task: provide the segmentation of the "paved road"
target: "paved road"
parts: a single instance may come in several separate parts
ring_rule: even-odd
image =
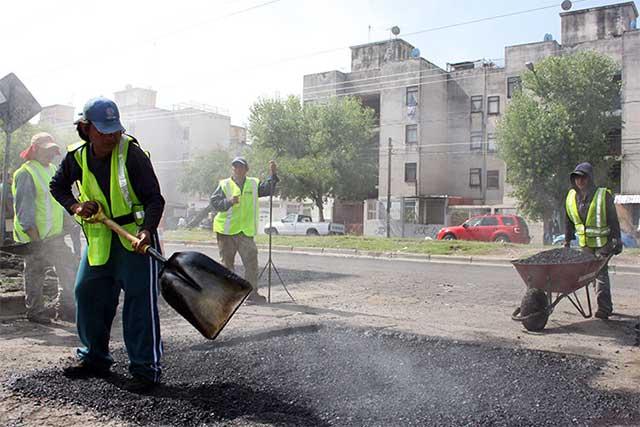
[[[276,352],[274,371],[279,379],[291,374],[290,381],[278,380],[279,387],[261,384],[263,352],[269,353],[293,345],[306,346],[313,342],[318,352],[335,344],[340,352],[352,351],[365,354],[380,345],[350,331],[367,330],[405,334],[392,337],[390,349],[408,344],[412,353],[406,359],[395,353],[394,360],[419,365],[421,376],[436,370],[439,382],[449,375],[446,363],[451,354],[459,354],[461,364],[488,363],[493,376],[500,375],[500,364],[508,365],[509,382],[528,366],[509,361],[510,354],[542,363],[528,367],[531,375],[550,368],[565,381],[579,380],[576,402],[587,392],[597,408],[587,408],[582,423],[613,423],[611,415],[601,410],[610,401],[613,412],[636,400],[635,393],[618,400],[609,389],[637,391],[640,372],[635,324],[640,310],[637,282],[640,277],[633,275],[613,275],[615,310],[621,314],[608,322],[583,319],[564,301],[553,314],[545,334],[529,334],[509,317],[525,290],[516,272],[510,268],[378,260],[275,253],[274,261],[296,301],[291,303],[280,285],[274,281],[272,306],[243,306],[221,335],[220,342],[234,343],[202,351],[207,342],[169,308],[163,307],[163,333],[167,346],[167,380],[173,388],[160,397],[163,403],[148,398],[129,406],[143,423],[168,421],[189,426],[185,418],[175,417],[170,412],[197,411],[197,420],[246,425],[274,422],[301,423],[298,418],[312,413],[318,424],[350,424],[339,421],[345,414],[337,403],[323,407],[314,404],[314,392],[319,402],[330,395],[330,387],[316,387],[324,381],[344,383],[340,378],[324,378],[323,372],[338,372],[346,360],[329,357],[322,372],[292,369],[308,351]],[[43,419],[55,426],[83,425],[112,418],[107,414],[124,413],[115,407],[129,398],[110,384],[93,384],[89,387],[100,395],[108,397],[101,409],[92,406],[81,388],[62,385],[51,370],[32,375],[28,371],[56,363],[75,346],[74,330],[67,326],[44,328],[11,321],[0,328],[0,380],[26,374],[26,391],[2,391],[0,403],[0,424],[39,425]],[[454,418],[465,404],[457,402],[455,412],[437,412],[445,424],[461,424],[465,422],[528,423],[516,413],[471,411]],[[375,404],[375,399],[385,395],[385,383],[373,383],[376,391],[368,402],[366,395],[352,402],[356,423],[391,422],[383,415],[369,415],[361,409]],[[260,408],[246,409],[246,414],[222,409],[232,403],[225,400],[210,402],[197,393],[192,400],[192,380],[209,393],[230,393],[229,400],[251,399],[250,404]],[[183,376],[181,367],[219,359],[216,370],[226,367],[224,378],[232,382],[220,384],[205,367],[193,370],[193,378]],[[430,365],[419,362],[434,340],[442,337],[445,343]],[[347,331],[291,334],[285,331],[304,331],[309,324]],[[478,344],[496,357],[495,363],[474,360]],[[145,417],[145,412],[168,403],[164,418]],[[535,389],[544,390],[555,387],[554,376],[545,376]],[[41,405],[42,395],[61,398],[65,405]],[[472,369],[474,381],[473,388],[492,378]],[[412,377],[397,366],[388,381]],[[277,394],[276,407],[258,405],[260,398],[268,398]],[[541,420],[558,410],[542,402]],[[114,348],[121,347],[119,323],[114,326]],[[196,247],[188,249],[202,251],[217,259],[216,248]],[[221,413],[202,412],[203,398]],[[491,406],[491,400],[471,400],[472,407]],[[354,369],[367,368],[367,357],[354,361]],[[568,367],[553,369],[556,363],[570,359]],[[183,246],[167,245],[167,251],[186,250]],[[54,388],[37,388],[37,378]],[[420,411],[410,421],[428,420]],[[344,392],[337,401],[346,401],[354,395]],[[166,400],[174,393],[181,397],[170,403]],[[304,383],[307,373],[310,383],[295,389],[296,384]],[[249,388],[237,388],[239,377]],[[375,350],[376,361],[387,354]],[[269,410],[279,414],[269,418]],[[261,253],[261,266],[267,261]],[[110,425],[119,425],[116,417]],[[532,409],[525,405],[523,414]],[[490,389],[500,390],[499,383]],[[60,396],[59,389],[69,392]],[[511,392],[524,392],[516,387]]]

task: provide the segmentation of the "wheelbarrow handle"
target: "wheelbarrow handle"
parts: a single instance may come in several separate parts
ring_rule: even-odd
[[[100,203],[96,202],[99,207],[98,212],[86,220],[89,222],[100,222],[102,223],[118,235],[126,239],[133,244],[137,244],[142,240],[130,233],[125,229],[114,221],[106,216]],[[142,252],[152,257],[162,263],[166,263],[168,261],[158,251],[149,245],[147,244],[142,246]]]

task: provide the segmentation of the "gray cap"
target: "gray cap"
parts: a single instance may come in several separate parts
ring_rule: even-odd
[[[238,156],[233,159],[231,163],[233,165],[238,163],[243,165],[246,167],[250,166],[248,164],[248,163],[244,157]]]

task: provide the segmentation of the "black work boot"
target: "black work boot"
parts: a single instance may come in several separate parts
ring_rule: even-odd
[[[93,377],[102,378],[108,377],[111,373],[109,367],[100,366],[86,362],[87,361],[76,361],[63,368],[63,375],[68,378],[73,379],[84,379]]]
[[[608,320],[610,315],[611,314],[603,310],[598,309],[595,314],[594,317],[595,317],[602,320]]]

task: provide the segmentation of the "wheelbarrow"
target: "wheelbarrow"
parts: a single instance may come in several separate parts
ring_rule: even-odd
[[[515,260],[511,262],[526,284],[527,291],[520,307],[516,308],[512,315],[512,319],[523,323],[524,327],[530,331],[542,331],[546,325],[548,319],[560,301],[566,298],[585,319],[593,316],[589,286],[608,262],[612,254],[605,257],[594,257],[590,260],[568,263],[551,263],[547,262],[535,263],[527,262],[527,259]],[[581,288],[585,288],[586,298],[586,306],[582,303],[577,293]]]

